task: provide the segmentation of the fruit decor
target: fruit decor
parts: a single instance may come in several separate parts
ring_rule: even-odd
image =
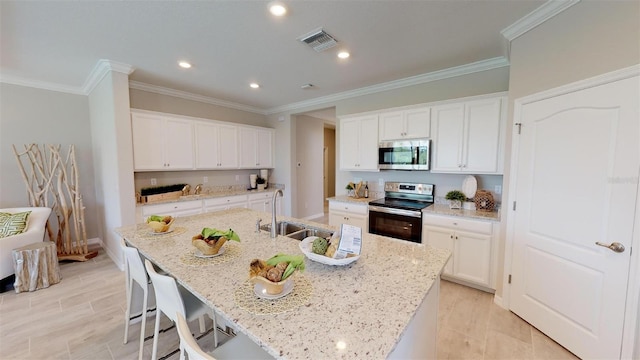
[[[230,229],[228,231],[224,231],[213,228],[203,228],[200,234],[198,234],[192,238],[192,244],[205,255],[213,255],[217,254],[226,241],[231,240],[240,242],[240,238],[234,230]]]

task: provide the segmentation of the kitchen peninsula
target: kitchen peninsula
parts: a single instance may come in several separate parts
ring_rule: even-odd
[[[299,241],[285,236],[272,239],[267,231],[256,232],[256,221],[261,218],[266,224],[271,218],[271,214],[245,209],[233,209],[224,211],[178,218],[172,228],[174,232],[164,235],[150,235],[145,223],[116,229],[117,233],[159,267],[176,278],[179,282],[212,308],[221,316],[276,358],[297,359],[336,359],[435,358],[436,331],[440,274],[450,255],[450,251],[369,234],[363,234],[362,256],[351,265],[335,267],[322,264],[306,259],[306,271],[294,275],[295,286],[292,293],[280,299],[265,301],[267,309],[246,305],[255,299],[242,298],[243,289],[252,288],[247,281],[250,261],[255,258],[266,259],[278,253],[300,254]],[[190,238],[201,231],[203,227],[235,230],[241,239],[241,243],[227,242],[225,254],[213,259],[196,259]],[[279,220],[293,221],[320,227],[328,227],[321,224],[280,216]],[[296,298],[303,299],[295,306],[286,309],[284,305]]]

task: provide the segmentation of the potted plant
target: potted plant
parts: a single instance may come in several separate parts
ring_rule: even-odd
[[[353,196],[354,194],[354,184],[351,182],[347,184],[345,188],[348,192],[348,196]]]
[[[462,202],[466,200],[466,196],[461,191],[457,190],[452,190],[447,193],[445,197],[448,201],[449,199],[449,204],[451,209],[460,209],[462,205]]]
[[[256,179],[257,189],[260,190],[265,190],[266,186],[266,179],[262,177],[258,176]]]

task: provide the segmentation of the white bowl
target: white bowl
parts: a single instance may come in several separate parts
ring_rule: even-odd
[[[306,257],[313,261],[329,265],[338,266],[342,266],[347,265],[354,262],[359,259],[360,255],[355,256],[342,259],[336,259],[332,258],[322,255],[311,252],[313,242],[317,236],[311,236],[304,239],[300,242],[299,247]]]

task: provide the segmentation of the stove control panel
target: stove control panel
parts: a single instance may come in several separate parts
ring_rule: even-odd
[[[433,189],[434,185],[432,184],[409,183],[393,182],[386,182],[384,188],[385,192],[397,192],[414,194],[429,195],[433,195]]]

